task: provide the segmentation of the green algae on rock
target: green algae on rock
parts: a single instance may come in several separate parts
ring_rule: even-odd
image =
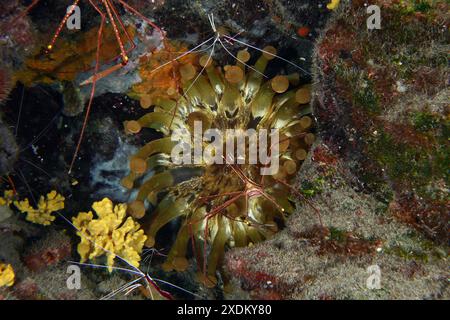
[[[449,214],[448,198],[450,157],[448,100],[450,92],[446,81],[448,77],[446,27],[446,18],[443,12],[448,12],[448,4],[444,1],[408,1],[396,2],[374,1],[383,10],[382,30],[361,30],[367,17],[362,1],[356,1],[342,7],[329,24],[316,47],[317,80],[320,81],[315,109],[324,137],[330,140],[331,144],[341,149],[340,153],[348,159],[355,160],[355,169],[368,190],[376,191],[385,202],[390,204],[395,216],[425,233],[429,237],[440,242],[447,242]]]

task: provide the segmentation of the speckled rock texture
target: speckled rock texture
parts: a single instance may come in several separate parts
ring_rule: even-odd
[[[448,70],[446,57],[448,49],[448,18],[443,13],[449,9],[445,1],[437,1],[434,5],[409,1],[374,1],[380,6],[382,17],[381,30],[366,30],[367,16],[365,1],[353,1],[339,7],[318,39],[315,50],[315,94],[313,106],[321,139],[317,144],[311,158],[304,163],[299,175],[298,187],[307,199],[296,199],[301,204],[297,213],[290,218],[285,229],[268,242],[244,249],[233,250],[227,254],[225,267],[235,286],[241,289],[241,295],[263,299],[449,299],[447,258],[449,209],[448,198],[449,136],[448,111]],[[370,285],[374,268],[380,271],[380,285],[378,289]]]

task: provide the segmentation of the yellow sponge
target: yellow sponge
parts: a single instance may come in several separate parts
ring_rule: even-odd
[[[82,239],[77,248],[81,258],[81,262],[106,254],[107,258],[107,263],[110,273],[114,264],[114,260],[117,255],[129,262],[132,266],[139,267],[142,249],[147,238],[141,228],[141,226],[130,217],[126,218],[126,212],[127,208],[126,204],[118,204],[115,207],[110,199],[106,198],[99,202],[95,202],[92,206],[98,217],[94,220],[92,212],[82,212],[76,217],[72,219],[73,223],[78,230],[77,234]]]
[[[10,264],[6,265],[7,264],[0,263],[0,287],[10,287],[14,284],[15,278],[15,274],[13,269],[11,265]]]
[[[55,216],[51,213],[64,209],[64,204],[65,198],[59,194],[55,191],[51,191],[46,197],[41,196],[38,204],[38,208],[33,208],[29,203],[28,199],[21,201],[14,201],[14,205],[23,213],[27,213],[26,220],[35,223],[43,225],[49,225],[55,220]]]

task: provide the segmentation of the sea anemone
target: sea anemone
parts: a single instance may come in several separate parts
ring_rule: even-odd
[[[269,61],[276,56],[276,48],[267,47],[253,66],[246,68],[251,56],[247,50],[238,51],[236,64],[218,68],[210,56],[200,56],[197,63],[184,65],[180,71],[180,97],[176,100],[168,98],[157,98],[151,102],[155,109],[139,119],[124,122],[125,131],[130,134],[138,134],[144,128],[153,128],[164,134],[163,138],[151,141],[130,158],[130,174],[121,181],[124,187],[139,190],[135,199],[128,205],[128,213],[135,218],[143,220],[147,237],[146,246],[153,247],[156,236],[163,226],[177,219],[181,220],[181,226],[162,269],[168,271],[172,270],[181,271],[186,270],[189,264],[187,258],[189,246],[199,265],[198,280],[210,288],[217,284],[216,271],[221,264],[225,248],[248,246],[264,240],[276,232],[295,205],[290,196],[292,190],[290,186],[314,141],[314,134],[308,132],[312,126],[309,104],[311,97],[309,85],[299,86],[299,74],[281,75],[265,80],[264,72]],[[262,169],[267,168],[268,164],[248,162],[251,147],[256,145],[250,136],[229,135],[218,143],[217,138],[207,137],[207,128],[225,132],[229,129],[247,131],[252,130],[261,137],[261,132],[278,132],[278,142],[271,133],[270,144],[258,144],[257,153],[271,154],[279,165],[279,170],[263,174]],[[238,142],[240,137],[245,140],[245,161],[239,158],[237,151],[228,149],[222,163],[214,162],[205,156],[207,149],[214,158],[222,145],[226,149],[226,142]],[[185,140],[200,144],[204,151],[203,159],[196,159],[188,144],[180,143]],[[187,154],[187,161],[174,161],[174,149],[178,147]],[[149,205],[154,208],[148,223],[143,219]],[[199,140],[195,135],[198,124],[206,137]],[[198,71],[204,67],[205,75]],[[173,134],[177,132],[182,133],[177,137]],[[273,148],[277,144],[278,152]]]
[[[10,92],[12,89],[12,83],[10,75],[8,71],[3,68],[0,68],[0,104],[4,102],[8,97]]]

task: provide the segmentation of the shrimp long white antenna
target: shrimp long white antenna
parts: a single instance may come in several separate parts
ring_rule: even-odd
[[[175,285],[169,282],[160,279],[156,279],[152,278],[149,274],[144,274],[141,270],[135,271],[130,269],[118,267],[102,265],[90,263],[84,263],[72,261],[68,261],[68,263],[82,266],[86,266],[94,268],[107,269],[111,268],[114,270],[121,271],[133,274],[139,276],[139,278],[132,282],[133,283],[145,279],[148,285],[152,283],[160,282],[168,285],[174,288],[190,294],[194,296],[201,297],[196,294],[192,292]],[[153,300],[153,295],[152,290],[149,290],[150,294]],[[161,289],[154,288],[161,294]],[[119,287],[116,291],[120,289]],[[118,293],[117,291],[114,295]]]
[[[208,18],[212,29],[214,32],[215,33],[217,33],[217,30],[215,24],[214,18],[214,14],[213,13],[209,13],[211,14],[208,14]]]
[[[23,86],[22,89],[21,98],[20,103],[18,116],[15,128],[15,137],[17,137],[21,115],[23,107],[24,96],[25,90],[25,86]]]
[[[128,261],[124,258],[116,254],[113,255],[117,257],[133,269],[110,266],[101,265],[89,263],[85,263],[70,261],[69,262],[77,265],[86,266],[97,268],[110,269],[131,273],[140,276],[140,279],[145,278],[145,279],[155,283],[155,281],[163,283],[168,285],[174,288],[190,294],[194,296],[200,297],[200,296],[188,290],[182,288],[169,282],[159,279],[153,279],[150,275],[143,272],[138,268],[134,266]],[[57,214],[78,231],[83,237],[84,235],[76,226],[65,217],[61,214],[57,212]],[[111,251],[104,248],[96,243],[88,237],[84,238],[99,248],[103,250],[107,253],[113,254]],[[157,289],[160,293],[162,292]]]
[[[132,292],[136,289],[143,286],[141,285],[143,284],[138,283],[137,284],[131,285],[125,289],[123,289],[128,291],[125,292],[125,296],[129,295]],[[152,294],[152,299],[154,299],[153,296]]]
[[[70,261],[68,262],[70,263],[83,266],[87,266],[95,268],[111,269],[125,272],[137,275],[139,276],[139,280],[144,279],[148,282],[153,282],[146,285],[154,284],[155,282],[152,277],[148,274],[144,274],[139,268],[135,267],[129,262],[125,259],[116,254],[114,255],[121,260],[134,269],[135,270],[125,268],[110,266],[101,265],[89,263],[85,263]],[[84,237],[89,241],[106,252],[112,254],[110,251],[97,244],[92,240],[87,237]],[[65,217],[59,213],[57,214],[61,217],[72,226],[77,230],[79,230]],[[177,289],[181,290],[182,288],[167,282],[167,284]],[[158,288],[155,283],[155,288],[160,294],[164,292]],[[151,295],[153,300],[153,295],[151,289],[149,289]],[[186,290],[188,292],[193,295],[195,294]],[[82,231],[80,234],[83,235]]]
[[[108,300],[112,298],[116,295],[123,291],[127,290],[127,294],[129,294],[129,288],[135,284],[139,281],[142,280],[142,277],[126,283],[117,289],[102,297],[100,300]]]
[[[151,263],[151,261],[155,253],[162,256],[167,256],[162,254],[156,249],[154,248],[143,249],[143,262],[147,262]]]
[[[120,267],[116,267],[112,266],[111,267],[104,265],[95,264],[91,263],[85,263],[72,261],[68,261],[68,263],[82,266],[86,266],[95,268],[108,269],[110,268],[114,270],[128,272],[126,273],[131,273],[136,275],[145,276],[145,274],[141,271],[138,268],[138,271],[133,270],[125,268]]]
[[[217,36],[214,41],[212,45],[212,48],[210,53],[208,56],[207,62],[204,65],[201,70],[196,76],[192,82],[186,90],[183,90],[183,95],[189,102],[189,98],[186,95],[198,79],[206,68],[206,67],[210,62],[214,53],[215,47],[216,44],[219,39],[220,42],[220,38]]]

